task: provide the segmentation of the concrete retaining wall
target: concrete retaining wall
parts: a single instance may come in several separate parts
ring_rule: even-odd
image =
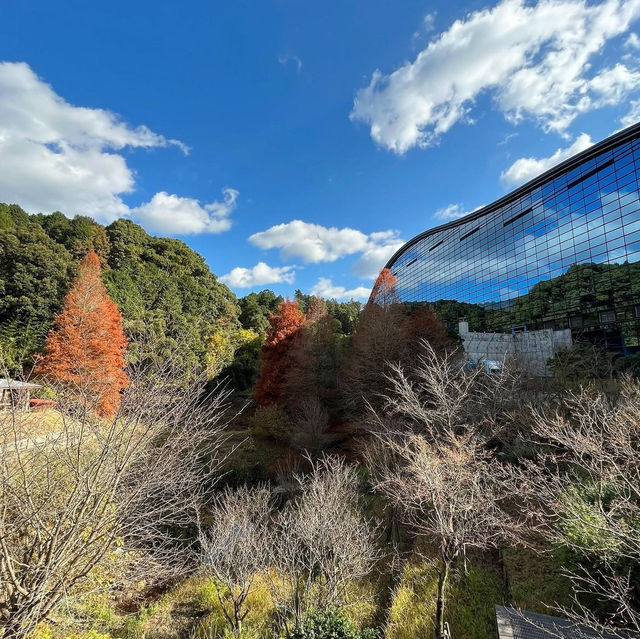
[[[547,329],[535,331],[517,332],[513,334],[497,333],[469,332],[467,321],[460,321],[459,326],[459,331],[468,359],[473,360],[490,360],[503,361],[508,356],[515,356],[531,374],[539,376],[551,376],[547,362],[554,355],[558,348],[571,346],[572,341],[570,328],[558,331]]]

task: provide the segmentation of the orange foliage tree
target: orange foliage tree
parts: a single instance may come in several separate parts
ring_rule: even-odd
[[[374,304],[383,308],[388,308],[393,304],[397,304],[401,301],[396,289],[397,279],[388,268],[382,269],[375,282],[373,287],[368,306]]]
[[[260,375],[254,391],[254,397],[261,406],[283,403],[287,374],[291,364],[291,347],[295,339],[305,322],[305,318],[299,309],[298,302],[287,300],[280,303],[275,312],[269,318],[270,327],[267,331],[265,341],[261,350],[261,362]]]
[[[417,342],[426,338],[439,353],[455,345],[448,335],[446,329],[431,309],[422,307],[409,315],[396,289],[397,279],[386,267],[380,273],[373,287],[370,298],[360,317],[342,368],[341,387],[346,406],[355,415],[362,414],[365,409],[365,401],[377,408],[388,388],[389,363],[402,363],[411,367],[418,349]]]
[[[54,318],[54,324],[47,338],[44,354],[39,363],[37,373],[49,378],[55,383],[61,383],[76,390],[95,406],[96,413],[102,416],[112,416],[120,407],[120,393],[128,384],[124,360],[127,344],[122,325],[122,317],[116,305],[109,296],[101,280],[101,263],[97,254],[91,250],[79,265],[77,276],[64,300],[63,310]]]

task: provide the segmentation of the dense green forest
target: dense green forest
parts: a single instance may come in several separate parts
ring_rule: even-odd
[[[7,365],[15,371],[28,364],[32,355],[41,350],[48,330],[75,273],[80,259],[91,249],[100,256],[104,269],[104,281],[111,296],[123,314],[126,332],[130,337],[147,332],[155,335],[154,346],[170,348],[178,344],[186,366],[205,362],[210,335],[220,331],[227,336],[240,329],[238,303],[234,294],[211,273],[203,258],[180,240],[152,237],[136,224],[126,220],[118,220],[105,227],[86,217],[78,216],[71,220],[58,212],[48,215],[29,215],[17,206],[0,204],[0,340]]]
[[[105,227],[84,216],[69,218],[62,213],[29,215],[18,206],[0,203],[0,347],[5,365],[15,374],[31,368],[33,355],[41,351],[54,316],[59,310],[81,259],[92,249],[98,254],[103,264],[103,279],[109,293],[123,314],[125,332],[131,340],[130,357],[145,357],[145,344],[153,344],[154,350],[181,352],[183,369],[207,370],[210,378],[224,372],[239,388],[248,388],[255,376],[261,341],[269,325],[268,317],[283,299],[267,289],[238,299],[210,270],[202,257],[180,240],[151,236],[133,222],[121,219]],[[331,299],[327,302],[329,314],[337,320],[341,334],[351,334],[362,305],[356,301],[341,303]],[[295,294],[305,311],[310,299],[298,290]]]

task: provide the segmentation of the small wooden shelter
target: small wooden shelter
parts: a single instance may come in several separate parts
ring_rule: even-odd
[[[0,378],[0,411],[6,411],[13,410],[27,413],[30,409],[30,400],[31,392],[41,387],[40,385],[6,378]]]

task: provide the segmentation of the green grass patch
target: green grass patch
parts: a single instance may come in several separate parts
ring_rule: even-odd
[[[449,623],[453,637],[463,637],[467,639],[495,639],[495,620],[494,605],[502,603],[505,596],[504,583],[499,570],[490,563],[477,560],[468,562],[466,571],[461,567],[452,574],[446,596],[445,620]],[[437,593],[437,573],[432,562],[422,560],[410,562],[404,567],[400,581],[395,588],[385,631],[385,639],[428,639],[434,635],[435,614]]]
[[[508,604],[530,611],[550,614],[550,607],[559,606],[569,607],[571,603],[571,597],[572,587],[567,578],[562,575],[557,561],[550,554],[538,554],[525,548],[507,548],[502,551],[502,556],[508,587]]]

